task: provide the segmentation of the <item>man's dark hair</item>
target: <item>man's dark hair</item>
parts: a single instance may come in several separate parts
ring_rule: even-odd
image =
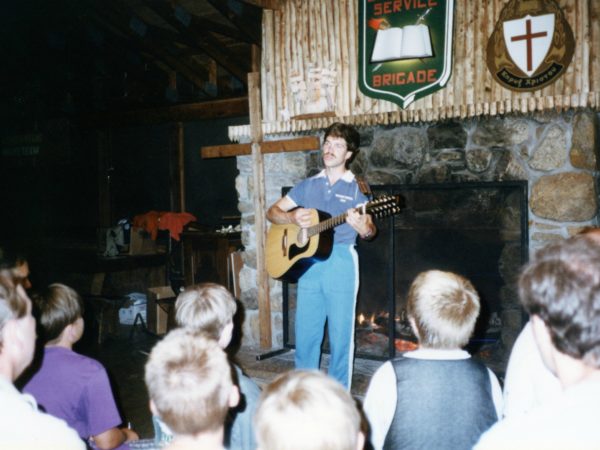
[[[360,135],[356,128],[353,126],[338,122],[335,122],[328,127],[325,131],[324,142],[329,136],[339,138],[343,138],[346,142],[348,151],[353,153],[352,159],[355,156],[359,149],[360,143]]]
[[[553,344],[560,352],[580,360],[591,367],[600,368],[600,245],[583,235],[548,245],[537,253],[535,259],[524,268],[519,279],[519,290],[521,301],[528,312],[541,318],[549,330]]]

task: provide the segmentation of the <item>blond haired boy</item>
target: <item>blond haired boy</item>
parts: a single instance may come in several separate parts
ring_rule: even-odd
[[[225,349],[230,344],[234,326],[233,319],[237,309],[236,301],[230,292],[223,286],[215,283],[203,283],[186,288],[178,297],[175,305],[176,313],[176,322],[181,327],[196,332],[202,333],[216,340],[221,348]],[[260,389],[254,381],[244,374],[238,366],[232,363],[234,370],[235,381],[238,386],[241,398],[239,404],[234,408],[230,409],[225,426],[225,447],[237,450],[252,450],[256,449],[256,443],[252,421],[260,393]],[[169,441],[172,433],[161,421],[154,417],[157,441]]]
[[[304,371],[298,370],[288,372],[279,376],[265,388],[260,400],[255,419],[258,445],[259,450],[355,450],[362,449],[365,439],[361,429],[361,417],[354,401],[348,391],[338,382],[318,371]]]
[[[501,417],[502,395],[498,381],[494,374],[482,364],[471,359],[470,354],[461,349],[467,344],[474,329],[480,308],[479,296],[471,283],[462,276],[449,272],[430,270],[419,274],[410,287],[407,302],[407,312],[411,325],[419,343],[418,350],[405,353],[394,360],[383,364],[374,374],[365,397],[364,409],[371,426],[371,441],[374,448],[471,448],[481,434]]]
[[[145,379],[149,394],[153,413],[158,415],[174,433],[174,438],[166,448],[170,450],[196,449],[215,450],[223,449],[224,422],[229,409],[239,402],[239,393],[232,379],[230,366],[227,357],[215,340],[185,329],[175,329],[154,347],[145,368]]]

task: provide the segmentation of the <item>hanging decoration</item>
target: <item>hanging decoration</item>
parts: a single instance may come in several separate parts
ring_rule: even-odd
[[[531,91],[541,89],[557,80],[567,69],[573,57],[575,42],[571,28],[558,4],[553,0],[510,0],[500,13],[500,17],[488,42],[487,51],[487,65],[494,79],[505,88],[515,91]]]
[[[424,97],[444,87],[450,78],[452,68],[453,30],[453,19],[454,5],[453,0],[419,0],[393,1],[359,0],[359,86],[362,93],[370,97],[379,98],[394,102],[404,109],[417,99]]]

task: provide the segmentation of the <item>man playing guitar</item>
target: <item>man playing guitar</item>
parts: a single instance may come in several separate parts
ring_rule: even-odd
[[[370,214],[362,214],[354,208],[368,200],[361,190],[354,175],[347,167],[359,151],[360,135],[354,127],[340,123],[334,123],[326,129],[322,150],[324,169],[318,174],[300,182],[267,210],[267,217],[273,224],[294,224],[302,228],[312,226],[313,208],[333,216],[346,213],[345,223],[335,228],[331,255],[325,260],[314,263],[298,280],[298,297],[295,321],[295,334],[296,342],[295,364],[297,369],[318,369],[325,325],[327,321],[330,350],[329,375],[350,390],[354,347],[354,328],[356,300],[359,280],[358,273],[358,259],[355,247],[357,234],[363,239],[371,239],[376,234],[376,227]]]

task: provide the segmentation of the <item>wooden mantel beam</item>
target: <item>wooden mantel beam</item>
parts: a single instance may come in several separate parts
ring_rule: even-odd
[[[312,136],[308,136],[299,138],[273,141],[263,141],[260,145],[262,154],[268,153],[289,152],[315,150],[320,149],[320,141],[318,137]],[[200,153],[202,158],[209,158],[230,157],[244,155],[250,155],[252,152],[252,144],[229,144],[214,146],[207,146],[201,147]]]

